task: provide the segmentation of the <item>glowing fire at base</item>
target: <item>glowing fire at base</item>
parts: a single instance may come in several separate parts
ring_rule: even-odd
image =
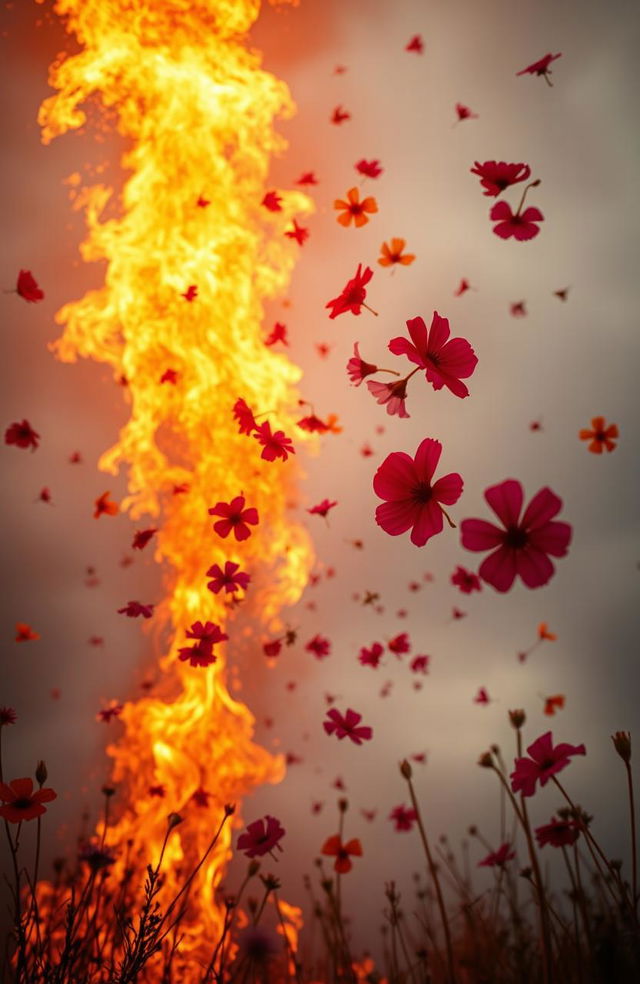
[[[76,200],[86,211],[90,237],[82,247],[85,261],[107,259],[106,286],[63,308],[56,317],[66,330],[54,348],[63,361],[85,356],[110,363],[117,378],[125,376],[132,412],[117,445],[103,455],[99,466],[110,473],[127,464],[130,494],[124,505],[134,519],[159,516],[156,558],[168,572],[167,594],[153,619],[173,631],[160,662],[160,695],[125,705],[123,738],[108,750],[114,761],[113,779],[125,794],[129,806],[108,837],[115,843],[132,842],[132,857],[156,861],[172,809],[187,819],[170,837],[162,869],[167,873],[166,898],[173,896],[208,845],[225,803],[234,803],[253,786],[282,779],[284,761],[251,742],[255,718],[227,691],[224,654],[212,666],[195,668],[175,658],[191,622],[211,620],[225,628],[234,647],[234,622],[241,610],[272,626],[282,606],[296,601],[305,585],[313,554],[305,532],[287,519],[286,508],[295,475],[295,462],[262,461],[258,444],[239,433],[231,411],[238,396],[292,435],[300,370],[263,344],[263,300],[283,294],[298,249],[282,235],[294,214],[309,212],[310,200],[299,192],[286,193],[281,213],[261,208],[270,155],[284,146],[272,127],[275,116],[290,115],[293,108],[286,86],[259,68],[259,56],[243,46],[243,36],[260,12],[257,0],[59,0],[54,6],[81,43],[81,51],[54,64],[49,80],[58,93],[43,103],[40,114],[44,142],[84,124],[83,102],[94,95],[116,116],[118,132],[131,143],[122,164],[130,173],[114,218],[100,219],[112,192],[101,185],[82,190]],[[224,918],[211,900],[231,851],[228,824],[191,890],[182,951],[206,961]],[[243,492],[262,520],[245,542],[216,537],[206,509]],[[235,561],[253,577],[245,603],[234,609],[205,587],[208,566]],[[199,787],[211,793],[208,809],[186,809],[190,797]],[[149,787],[161,784],[167,792],[162,800],[149,794]],[[168,368],[175,371],[175,385],[159,382]],[[124,861],[120,858],[112,877],[121,878]]]

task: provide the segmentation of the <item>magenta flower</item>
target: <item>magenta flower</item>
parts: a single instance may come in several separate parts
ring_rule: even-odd
[[[463,398],[469,395],[468,387],[459,380],[469,377],[473,373],[478,361],[468,341],[462,338],[449,339],[450,331],[448,319],[440,317],[435,310],[429,331],[422,317],[410,318],[406,323],[412,342],[401,336],[391,339],[388,346],[390,351],[396,355],[406,355],[409,360],[425,370],[426,379],[436,391],[445,386],[455,395]]]
[[[407,414],[405,402],[406,398],[406,393],[407,379],[404,378],[393,383],[387,384],[372,380],[367,381],[367,387],[378,403],[387,407],[387,413],[391,415],[397,414],[400,418],[407,418],[411,415]]]
[[[321,659],[330,655],[331,647],[330,640],[317,634],[305,645],[305,650],[314,654],[316,658]]]
[[[238,495],[230,503],[218,502],[215,507],[208,508],[209,515],[224,517],[213,524],[213,530],[225,539],[233,529],[236,541],[242,541],[248,538],[252,533],[247,524],[256,525],[259,520],[257,508],[252,507],[244,509],[245,499],[243,495]]]
[[[369,649],[363,646],[360,650],[358,659],[362,666],[370,666],[377,669],[384,651],[383,647],[379,642],[374,642]]]
[[[427,655],[416,655],[411,661],[409,665],[412,672],[417,673],[428,674],[428,666],[431,658]]]
[[[263,446],[261,458],[268,461],[273,461],[279,458],[285,462],[288,458],[288,454],[294,454],[295,452],[291,439],[286,436],[282,430],[278,430],[272,433],[270,425],[268,421],[264,421],[261,425],[256,426],[254,436]]]
[[[244,399],[238,398],[235,403],[233,409],[233,415],[239,426],[239,434],[250,435],[257,427],[256,421],[253,412]]]
[[[373,479],[373,488],[377,496],[387,501],[377,507],[375,515],[376,523],[386,532],[395,537],[411,529],[411,542],[417,546],[423,546],[429,538],[442,531],[444,511],[440,503],[451,505],[458,501],[463,489],[463,481],[459,474],[451,473],[439,479],[432,486],[431,481],[441,454],[442,446],[439,441],[426,437],[419,446],[414,459],[406,452],[392,452],[380,465]]]
[[[349,708],[343,716],[336,708],[332,708],[327,712],[327,716],[330,720],[323,721],[323,726],[326,733],[330,735],[335,733],[336,737],[340,740],[348,736],[353,742],[359,745],[365,740],[371,740],[373,733],[372,728],[368,726],[358,726],[363,716]]]
[[[539,226],[535,223],[545,220],[538,208],[529,206],[521,212],[513,213],[509,204],[505,201],[499,201],[491,208],[490,215],[491,221],[497,222],[493,230],[495,234],[504,239],[514,236],[516,240],[521,241],[531,240],[540,232]]]
[[[224,570],[217,564],[212,565],[205,574],[213,579],[207,583],[207,588],[217,595],[224,588],[225,594],[233,593],[241,589],[246,590],[250,581],[250,575],[245,572],[239,570],[239,564],[226,560]]]
[[[353,385],[359,386],[366,376],[374,373],[378,371],[378,367],[365,361],[360,357],[359,348],[359,342],[354,342],[354,355],[349,360],[346,367],[350,380]]]
[[[544,76],[547,84],[552,85],[548,77],[551,73],[550,66],[551,62],[561,57],[562,52],[555,55],[548,53],[539,60],[531,64],[524,69],[516,73],[517,76],[528,74],[534,74],[540,76]]]
[[[550,844],[555,847],[561,847],[573,845],[579,837],[580,831],[580,826],[576,820],[572,819],[561,820],[553,816],[548,824],[535,828],[535,835],[540,847]]]
[[[479,577],[474,573],[459,565],[451,576],[450,580],[452,584],[456,585],[462,593],[469,594],[474,591],[480,591],[482,586]]]
[[[515,856],[515,852],[511,850],[511,847],[509,843],[503,843],[498,850],[489,854],[482,860],[478,862],[478,866],[502,866],[509,860],[513,859]]]
[[[263,819],[259,819],[247,825],[247,831],[238,837],[237,848],[245,853],[248,858],[252,858],[272,852],[274,847],[282,848],[279,842],[286,833],[279,821],[270,815],[266,815]]]
[[[531,173],[529,165],[522,163],[507,163],[502,161],[498,162],[493,160],[482,163],[475,161],[475,167],[470,169],[471,173],[479,176],[481,185],[484,189],[484,196],[496,197],[509,186],[528,179]]]
[[[521,792],[525,796],[530,796],[534,794],[537,780],[543,787],[550,778],[568,765],[570,757],[578,754],[585,755],[586,751],[584,744],[574,746],[567,743],[561,743],[554,748],[552,742],[552,734],[550,730],[541,736],[526,749],[530,758],[522,757],[515,760],[515,769],[510,775],[512,792]]]
[[[394,808],[388,818],[394,822],[395,831],[410,831],[417,820],[417,812],[412,808],[399,805]]]
[[[551,579],[555,569],[548,555],[559,557],[566,556],[573,529],[568,523],[551,521],[562,507],[562,500],[548,488],[541,489],[533,498],[520,519],[523,502],[523,489],[519,481],[509,479],[485,490],[485,499],[504,525],[503,530],[486,521],[478,519],[463,520],[461,524],[461,542],[464,547],[473,551],[483,551],[496,548],[480,565],[479,576],[501,593],[510,589],[516,576],[520,576],[528,588],[542,587]]]
[[[141,616],[146,619],[151,618],[153,614],[154,606],[153,604],[143,604],[137,601],[129,601],[126,606],[117,610],[117,613],[125,614],[129,617],[137,617]]]

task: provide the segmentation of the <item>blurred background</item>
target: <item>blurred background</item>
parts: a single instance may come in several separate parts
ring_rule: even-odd
[[[298,637],[270,666],[259,650],[237,657],[238,695],[257,716],[257,741],[290,758],[286,780],[249,796],[241,809],[245,823],[271,812],[287,830],[277,867],[285,899],[305,906],[301,873],[309,873],[325,839],[338,830],[337,798],[349,800],[344,834],[361,838],[363,853],[342,887],[359,947],[371,946],[382,917],[384,883],[393,879],[409,900],[414,872],[423,870],[416,833],[396,833],[388,813],[409,799],[397,763],[414,754],[414,776],[431,837],[446,832],[455,846],[474,823],[495,848],[499,845],[499,797],[495,777],[477,767],[477,755],[496,742],[510,763],[515,746],[507,709],[525,708],[529,741],[552,728],[555,740],[587,744],[587,758],[574,760],[565,778],[576,799],[596,816],[594,830],[614,858],[629,855],[624,776],[609,737],[616,730],[638,731],[638,497],[637,328],[638,130],[636,120],[638,5],[619,0],[614,13],[596,0],[397,2],[302,2],[298,8],[265,6],[247,42],[264,53],[264,67],[289,84],[298,115],[278,125],[289,147],[272,165],[269,188],[288,190],[304,172],[313,171],[318,184],[307,188],[317,207],[286,298],[271,306],[264,333],[278,320],[287,324],[290,358],[305,371],[299,390],[321,418],[336,413],[342,432],[320,437],[317,454],[303,456],[296,517],[313,535],[317,557],[313,581],[299,604],[282,616]],[[114,443],[129,411],[107,367],[91,363],[59,364],[48,348],[60,333],[53,316],[62,305],[103,282],[104,266],[79,260],[84,218],[70,207],[68,176],[77,169],[119,189],[122,179],[119,137],[88,129],[42,147],[36,118],[53,58],[73,44],[49,9],[21,0],[2,8],[3,208],[2,287],[10,292],[20,268],[31,270],[47,296],[35,306],[8,292],[2,295],[1,427],[27,418],[42,439],[35,454],[2,444],[3,587],[1,704],[15,707],[19,722],[4,734],[4,777],[27,775],[43,756],[59,798],[47,811],[56,836],[48,857],[71,849],[85,808],[95,818],[109,763],[104,747],[122,727],[95,721],[105,702],[135,699],[154,672],[154,638],[115,612],[130,599],[160,600],[163,578],[149,553],[131,552],[133,525],[125,515],[92,519],[93,501],[107,488],[118,502],[126,493],[126,476],[102,476],[96,460]],[[372,475],[390,451],[414,452],[424,436],[443,442],[439,473],[461,472],[465,489],[451,516],[491,518],[482,491],[508,477],[522,481],[527,501],[544,485],[561,497],[574,540],[546,588],[463,594],[449,581],[458,564],[475,571],[482,556],[462,549],[458,530],[446,529],[421,549],[376,527]],[[434,310],[449,319],[453,336],[468,338],[479,359],[465,401],[413,378],[407,400],[409,420],[387,415],[363,387],[350,387],[345,368],[356,340],[366,361],[403,370],[386,346],[418,314],[429,324]],[[526,162],[541,183],[527,199],[545,215],[540,234],[530,243],[495,236],[473,161]],[[366,301],[380,314],[329,318],[326,308],[360,263],[375,270]],[[361,747],[326,736],[321,725],[330,701],[359,711],[375,736]],[[379,212],[361,229],[338,226],[333,201],[354,185],[377,198]],[[597,414],[620,427],[619,446],[609,455],[591,455],[577,433]],[[408,632],[412,650],[400,660],[387,650],[378,669],[360,666],[359,649]],[[377,264],[381,244],[401,236],[416,262],[390,271]],[[544,824],[561,803],[548,787],[534,797],[533,823]],[[537,76],[515,74],[547,53],[563,53],[552,65],[552,88]],[[304,646],[316,633],[331,640],[331,655],[319,661]],[[381,176],[363,182],[354,165],[361,159],[380,161]],[[543,715],[546,696],[564,694],[567,703],[553,718]],[[305,511],[326,497],[338,503],[324,520]],[[558,639],[541,642],[523,662],[517,655],[534,647],[542,621]],[[430,656],[428,675],[411,672],[409,660],[420,653]],[[16,622],[28,623],[40,639],[16,643]],[[337,106],[351,116],[337,126],[330,121]],[[458,122],[457,102],[478,115]],[[415,34],[423,40],[423,52],[405,50]],[[474,703],[479,687],[486,687],[491,703]],[[516,207],[522,185],[502,196]],[[474,843],[471,866],[487,853]],[[472,288],[455,297],[462,277]]]

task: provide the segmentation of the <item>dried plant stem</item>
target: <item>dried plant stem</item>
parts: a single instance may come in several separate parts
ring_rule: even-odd
[[[632,852],[632,901],[634,917],[638,919],[638,895],[637,872],[637,848],[636,825],[633,781],[631,767],[629,761],[625,761],[625,765],[627,777],[630,817],[631,844]]]

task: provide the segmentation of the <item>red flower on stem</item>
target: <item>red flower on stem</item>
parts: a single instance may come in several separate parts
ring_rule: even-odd
[[[242,850],[248,858],[261,857],[267,853],[271,853],[276,846],[282,852],[280,841],[286,832],[278,820],[267,814],[263,819],[256,820],[247,825],[247,831],[238,838],[237,846],[238,850]],[[275,855],[271,855],[276,860]]]
[[[377,507],[375,516],[376,522],[383,530],[393,536],[402,534],[411,529],[411,542],[417,546],[424,546],[430,537],[442,531],[444,515],[450,525],[454,525],[441,504],[451,505],[458,501],[463,489],[463,482],[459,473],[451,473],[439,479],[432,486],[431,482],[441,454],[442,446],[439,441],[426,437],[418,447],[415,458],[404,452],[392,452],[382,463],[374,476],[373,487],[376,494],[386,501]]]
[[[557,819],[553,816],[548,824],[535,828],[534,832],[539,846],[542,847],[549,844],[555,847],[563,847],[573,845],[578,839],[580,832],[580,824],[574,819]]]
[[[349,280],[339,296],[326,303],[325,308],[332,308],[330,320],[341,314],[350,311],[355,315],[360,315],[362,305],[374,315],[378,314],[364,303],[366,292],[365,285],[373,278],[373,270],[367,266],[362,273],[362,263],[360,263],[353,279]]]
[[[343,844],[339,835],[339,833],[328,838],[321,849],[321,853],[326,856],[335,857],[334,870],[340,874],[346,873],[352,869],[352,863],[349,857],[358,856],[362,856],[362,846],[358,838],[351,839]]]
[[[45,297],[44,293],[37,283],[30,271],[20,269],[17,280],[16,293],[28,302],[36,302],[40,301]]]
[[[348,707],[343,716],[335,707],[326,712],[328,720],[323,722],[324,731],[329,735],[334,734],[340,740],[348,736],[356,745],[361,745],[364,740],[371,740],[373,733],[372,728],[368,726],[358,726],[363,716]]]
[[[463,520],[461,524],[461,542],[465,548],[474,551],[494,550],[480,565],[479,576],[501,593],[511,588],[516,576],[520,576],[527,587],[534,588],[547,584],[556,570],[548,556],[561,557],[566,555],[573,531],[569,524],[551,521],[562,507],[562,500],[548,488],[541,489],[533,498],[522,516],[523,488],[519,481],[509,479],[485,490],[485,499],[504,525],[503,530],[481,519]]]
[[[295,454],[295,450],[291,441],[280,429],[272,433],[269,421],[263,423],[256,427],[256,431],[253,436],[260,442],[263,447],[261,458],[268,461],[273,461],[278,458],[285,462],[290,454]]]
[[[551,74],[550,66],[551,62],[561,57],[562,52],[555,55],[548,53],[539,60],[531,64],[524,69],[516,73],[516,76],[527,74],[534,74],[540,76],[544,76],[545,80],[549,86],[553,86],[548,76]]]
[[[552,734],[550,730],[541,736],[526,749],[530,757],[522,757],[515,760],[515,770],[510,774],[511,782],[511,788],[513,792],[521,792],[523,796],[530,796],[534,794],[537,781],[543,787],[552,776],[564,769],[570,762],[570,757],[578,754],[585,755],[586,751],[585,745],[574,746],[567,743],[560,743],[554,749],[552,741]]]
[[[390,340],[388,347],[394,355],[404,355],[421,369],[425,370],[426,379],[437,391],[445,386],[455,395],[463,398],[469,395],[468,387],[459,380],[471,376],[478,362],[473,349],[467,340],[459,337],[449,339],[450,331],[448,319],[441,317],[435,310],[429,330],[421,316],[406,321],[411,341],[401,335]]]
[[[517,211],[513,213],[509,204],[505,201],[496,202],[490,212],[490,219],[497,223],[493,230],[495,234],[504,239],[514,236],[517,241],[527,241],[533,239],[540,231],[538,223],[544,220],[542,213],[535,207],[528,207],[522,212],[525,199],[529,188],[536,187],[541,183],[539,179],[525,186]]]
[[[475,167],[470,169],[471,173],[479,176],[481,185],[484,189],[484,196],[496,197],[509,186],[528,179],[531,173],[530,167],[523,163],[507,163],[503,161],[498,162],[493,160],[482,163],[475,161]]]
[[[28,777],[15,779],[8,783],[0,782],[0,799],[3,804],[0,808],[0,816],[10,823],[18,823],[38,817],[45,813],[47,809],[42,805],[53,800],[58,796],[52,788],[40,788],[34,792],[32,779]]]
[[[496,866],[502,866],[509,860],[515,858],[515,852],[511,848],[510,843],[503,843],[498,850],[489,854],[482,860],[478,862],[478,866],[487,866],[491,867]]]
[[[26,419],[19,423],[17,422],[11,424],[5,432],[5,442],[8,446],[12,444],[25,449],[29,447],[34,450],[38,447],[40,436],[31,426]]]
[[[244,496],[242,494],[232,499],[230,503],[218,502],[215,506],[208,509],[209,515],[223,517],[213,525],[214,532],[225,539],[233,529],[236,541],[243,541],[249,538],[251,531],[248,525],[257,525],[259,521],[258,510],[254,507],[244,508],[245,502]]]
[[[229,561],[225,561],[224,572],[218,564],[214,564],[205,574],[213,579],[207,584],[208,589],[217,595],[224,587],[225,593],[233,593],[241,589],[246,590],[250,581],[250,575],[239,570],[239,564]]]

